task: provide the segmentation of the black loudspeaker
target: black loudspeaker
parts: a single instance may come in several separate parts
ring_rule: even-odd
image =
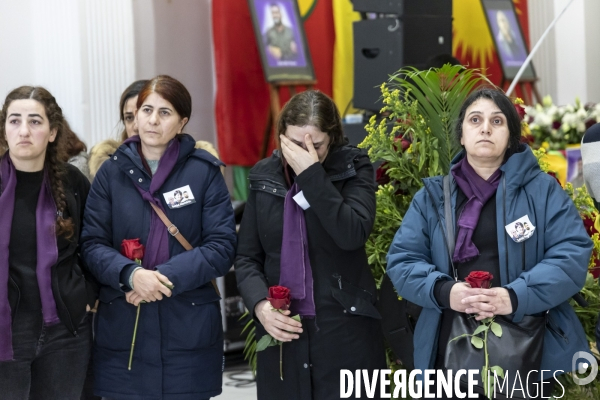
[[[391,2],[401,4],[401,13],[396,17],[361,20],[354,23],[354,107],[369,110],[379,110],[381,106],[379,85],[389,79],[389,75],[406,66],[413,66],[420,69],[426,68],[429,59],[439,54],[452,54],[452,0],[412,0],[396,1]],[[378,2],[370,1],[370,10],[374,9]],[[424,8],[421,2],[431,5],[429,9]],[[380,3],[390,3],[390,1],[383,1]],[[437,6],[433,7],[434,2]]]
[[[416,15],[420,14],[433,15],[452,15],[452,1],[442,0],[353,0],[353,5],[354,11],[361,12],[368,12],[392,14],[403,15]]]

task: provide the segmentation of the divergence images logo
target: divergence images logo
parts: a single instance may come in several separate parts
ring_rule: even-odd
[[[598,365],[597,361],[594,356],[586,352],[581,351],[574,354],[572,361],[573,379],[576,384],[581,386],[586,385],[592,382],[596,377],[598,373]],[[592,368],[589,376],[584,378],[580,378],[577,374],[584,374],[587,370],[590,364]],[[584,359],[588,362],[579,362],[579,366],[577,368],[577,360]]]

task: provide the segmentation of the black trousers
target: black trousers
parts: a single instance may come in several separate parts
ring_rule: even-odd
[[[10,361],[0,362],[0,392],[3,400],[78,400],[81,394],[92,343],[92,337],[90,317],[86,315],[77,330],[78,336],[74,336],[62,322],[51,326],[44,326],[41,311],[17,310],[12,327],[12,336],[14,360]]]

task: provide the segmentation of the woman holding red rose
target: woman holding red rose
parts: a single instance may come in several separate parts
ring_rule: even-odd
[[[60,108],[52,94],[42,87],[22,86],[9,93],[0,112],[0,220],[0,397],[7,400],[20,399],[76,400],[81,394],[92,343],[91,318],[87,312],[96,301],[97,289],[91,280],[86,281],[79,257],[79,240],[84,207],[89,192],[89,182],[76,167],[60,162],[67,148],[66,137],[68,126]]]
[[[218,296],[210,281],[224,275],[232,265],[236,241],[234,216],[228,192],[220,170],[221,162],[206,151],[195,149],[195,139],[182,132],[191,115],[191,97],[186,88],[176,79],[162,75],[147,82],[138,94],[136,119],[139,135],[134,135],[124,142],[110,159],[103,163],[94,180],[86,208],[82,241],[83,255],[90,269],[101,284],[95,336],[94,359],[95,394],[112,399],[206,399],[221,393],[223,351],[223,337]],[[169,208],[167,201],[173,191],[185,189],[192,192],[194,201],[177,208]],[[161,210],[193,248],[189,251],[172,235],[150,204]],[[128,366],[136,320],[138,321],[130,371]],[[142,256],[134,242],[128,239],[138,239],[146,247]],[[127,240],[123,249],[124,255],[120,251],[123,240]],[[134,260],[140,257],[141,266]]]
[[[280,346],[274,346],[258,352],[257,392],[260,400],[315,400],[339,398],[340,369],[365,369],[371,371],[385,367],[382,331],[376,306],[376,286],[370,271],[364,246],[373,226],[375,211],[375,186],[373,168],[365,152],[347,144],[343,135],[339,113],[333,101],[322,93],[310,90],[296,95],[282,109],[277,128],[281,142],[281,150],[254,166],[249,175],[250,192],[240,229],[235,267],[239,290],[257,323],[257,339],[267,334],[282,342],[282,381],[280,377]],[[279,302],[271,295],[284,296],[280,289],[270,293],[268,288],[277,285],[290,289],[291,299],[290,311],[272,312]],[[300,314],[301,323],[290,317]]]
[[[464,149],[454,160],[450,175],[452,216],[456,232],[446,232],[444,205],[443,176],[425,179],[424,186],[416,195],[388,252],[388,273],[400,296],[423,307],[414,332],[414,349],[415,369],[443,368],[453,317],[458,313],[477,314],[477,320],[497,316],[507,316],[517,325],[526,315],[539,315],[549,310],[544,338],[541,370],[547,370],[543,379],[551,381],[543,385],[546,398],[554,380],[551,374],[572,371],[572,356],[579,351],[590,351],[581,325],[568,300],[584,286],[592,246],[575,206],[554,178],[540,170],[537,160],[528,146],[520,143],[521,130],[520,119],[511,101],[500,90],[480,89],[469,96],[462,106],[456,126],[456,135]],[[533,233],[517,242],[510,235],[516,221],[526,216]],[[474,287],[489,277],[484,274],[470,278],[473,285],[463,281],[474,270],[493,275],[490,289]],[[454,276],[447,248],[446,234],[456,237],[452,260],[458,274]],[[502,360],[495,360],[497,364],[502,366]]]

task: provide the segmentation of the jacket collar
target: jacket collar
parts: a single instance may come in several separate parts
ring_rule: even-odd
[[[127,143],[120,146],[111,158],[111,161],[116,163],[121,171],[145,190],[149,190],[151,177],[143,167],[142,161],[137,149],[137,143]],[[218,167],[224,165],[220,160],[203,150],[195,149],[195,140],[189,134],[179,134],[174,140],[180,140],[180,145],[179,154],[173,172],[181,167],[190,156],[210,163]]]

